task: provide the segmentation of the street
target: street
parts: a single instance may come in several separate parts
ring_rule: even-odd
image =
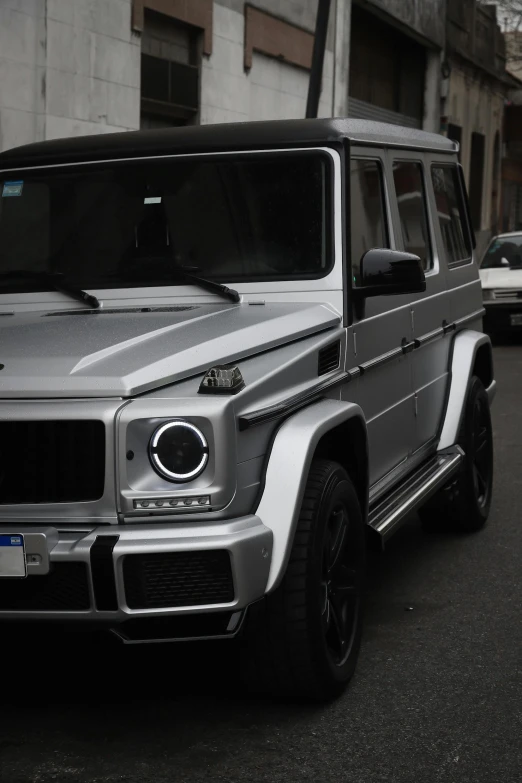
[[[125,648],[112,641],[83,635],[42,641],[36,633],[2,637],[2,710],[0,740],[0,780],[4,783],[63,783],[215,781],[308,781],[374,783],[379,781],[509,783],[522,780],[522,341],[510,341],[494,348],[498,392],[493,411],[496,452],[494,502],[489,524],[483,532],[467,537],[423,532],[416,520],[402,529],[383,554],[371,553],[366,628],[357,674],[343,699],[320,709],[246,698],[236,687],[233,644],[192,648]]]

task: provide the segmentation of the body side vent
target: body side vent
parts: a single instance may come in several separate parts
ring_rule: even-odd
[[[339,368],[340,364],[340,340],[337,341],[321,349],[318,354],[318,376],[321,376]]]

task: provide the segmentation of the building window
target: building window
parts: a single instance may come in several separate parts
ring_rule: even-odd
[[[141,128],[148,128],[193,124],[197,119],[199,107],[200,73],[200,31],[196,28],[146,9],[141,44]]]
[[[381,113],[368,114],[366,118],[394,121],[382,112],[391,112],[402,117],[402,124],[418,127],[422,126],[424,107],[424,95],[426,59],[425,49],[412,39],[358,6],[354,5],[352,13],[350,56],[350,98],[379,109]]]
[[[395,161],[393,167],[393,172],[403,243],[403,249],[407,252],[417,255],[422,261],[424,270],[428,270],[431,266],[431,252],[428,227],[424,178],[421,164],[414,162],[399,162]]]
[[[352,270],[353,280],[357,285],[360,281],[360,262],[363,255],[371,248],[389,247],[386,218],[382,169],[379,161],[364,159],[353,159],[350,165],[350,177],[351,231],[351,248]]]

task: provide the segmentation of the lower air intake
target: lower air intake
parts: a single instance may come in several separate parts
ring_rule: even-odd
[[[29,576],[24,579],[6,579],[0,580],[0,611],[39,611],[46,612],[81,611],[90,609],[90,602],[87,571],[86,564],[79,562],[53,563],[50,572],[43,576]]]
[[[234,601],[234,592],[231,565],[229,552],[224,549],[198,552],[183,552],[141,555],[126,555],[123,564],[124,585],[127,604],[131,609],[148,609],[206,605],[228,603]]]

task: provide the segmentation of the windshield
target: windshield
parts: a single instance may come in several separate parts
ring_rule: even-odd
[[[237,156],[115,162],[0,174],[0,293],[52,290],[43,273],[61,273],[69,283],[84,289],[177,285],[184,284],[178,269],[217,281],[246,282],[292,279],[315,279],[326,275],[331,269],[328,159],[323,153],[295,153]],[[10,273],[24,270],[27,274],[18,278]],[[27,272],[41,273],[32,277]]]
[[[494,268],[504,268],[509,269],[518,268],[522,268],[522,235],[518,236],[498,237],[493,240],[486,251],[481,264],[481,269]]]

